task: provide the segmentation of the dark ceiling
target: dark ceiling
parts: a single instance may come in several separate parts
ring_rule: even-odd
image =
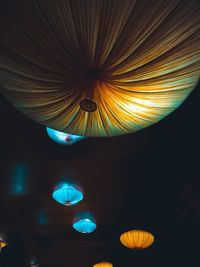
[[[200,231],[199,226],[200,220],[199,141],[200,83],[180,108],[159,123],[136,133],[124,136],[111,138],[89,138],[68,147],[64,147],[54,143],[49,139],[43,126],[36,123],[20,113],[5,99],[1,95],[0,102],[0,111],[1,127],[0,136],[1,158],[0,177],[1,215],[0,230],[6,236],[11,244],[3,250],[0,256],[1,266],[29,266],[30,258],[35,257],[40,261],[40,266],[49,267],[57,266],[92,267],[94,263],[104,260],[111,261],[115,267],[144,266],[194,266],[198,257]],[[85,199],[79,205],[72,207],[65,207],[58,204],[51,198],[52,190],[56,183],[64,179],[71,179],[83,188]],[[155,244],[144,252],[135,252],[125,248],[119,243],[119,237],[122,231],[139,228],[151,231],[155,236]],[[89,235],[79,234],[71,227],[75,214],[80,211],[89,211],[94,212],[98,227],[96,231]],[[25,180],[21,182],[21,188],[15,189],[16,183],[15,173],[17,168],[24,168]]]

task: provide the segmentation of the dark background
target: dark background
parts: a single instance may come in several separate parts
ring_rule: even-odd
[[[108,138],[89,138],[67,147],[58,145],[49,139],[43,126],[39,125],[16,110],[4,97],[0,96],[0,204],[1,217],[0,222],[0,233],[8,240],[9,244],[0,255],[0,267],[10,266],[15,267],[30,266],[30,259],[35,257],[42,267],[90,266],[99,261],[111,261],[115,267],[150,266],[199,266],[200,214],[200,193],[199,148],[200,83],[188,98],[176,111],[160,122],[136,133],[118,137]],[[84,192],[85,198],[79,205],[72,207],[65,207],[56,203],[51,197],[53,187],[63,179],[69,179],[81,186]],[[119,241],[120,234],[124,231],[137,228],[147,230],[155,234],[155,243],[148,249],[144,251],[132,251],[122,246]],[[90,211],[94,213],[98,227],[96,231],[89,235],[80,234],[73,229],[72,225],[75,214],[81,211]]]

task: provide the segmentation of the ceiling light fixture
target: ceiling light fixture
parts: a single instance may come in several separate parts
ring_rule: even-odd
[[[49,128],[47,127],[46,129],[49,137],[55,142],[62,145],[71,145],[77,142],[86,138],[86,137],[75,135],[70,134],[58,131],[51,128]]]
[[[83,193],[81,190],[81,189],[74,185],[70,185],[70,184],[65,183],[60,185],[55,188],[52,194],[53,199],[57,201],[57,202],[66,206],[71,206],[76,204],[80,202],[83,198]]]
[[[189,95],[198,83],[200,72],[200,34],[199,27],[200,9],[198,0],[190,0],[172,1],[156,0],[152,6],[149,0],[134,0],[121,1],[113,0],[89,1],[86,5],[79,1],[52,1],[51,6],[48,0],[38,1],[31,0],[27,1],[19,1],[11,6],[10,1],[3,1],[1,14],[0,43],[1,74],[0,79],[1,91],[15,107],[36,121],[55,129],[80,136],[113,136],[132,133],[156,123],[178,108]],[[73,142],[60,141],[64,144],[68,144]],[[74,137],[67,135],[69,139]]]
[[[4,240],[0,239],[0,253],[2,249],[7,246],[7,244]]]
[[[94,232],[97,227],[96,223],[90,218],[84,218],[76,220],[73,224],[73,228],[79,232],[81,233],[88,234]]]
[[[150,233],[146,231],[142,230],[132,230],[127,232],[126,232],[121,235],[120,238],[121,243],[128,248],[133,249],[144,249],[150,246],[151,246],[154,241],[154,236]]]
[[[102,262],[98,263],[92,266],[95,267],[113,267],[113,264],[108,262]]]

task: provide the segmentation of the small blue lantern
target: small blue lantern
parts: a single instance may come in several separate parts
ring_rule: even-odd
[[[31,263],[30,261],[30,266],[33,267],[39,267],[40,266],[35,258],[32,258]]]
[[[47,127],[46,129],[49,137],[55,142],[62,145],[71,145],[81,140],[86,138],[87,137],[75,135],[62,132]]]
[[[73,224],[73,228],[79,232],[82,233],[86,234],[91,233],[97,228],[97,226],[93,219],[89,218],[79,218],[81,219],[77,219]]]
[[[57,201],[57,202],[66,206],[71,206],[76,204],[82,200],[83,198],[83,194],[81,190],[75,186],[74,185],[70,185],[66,183],[55,188],[52,194],[53,199]]]

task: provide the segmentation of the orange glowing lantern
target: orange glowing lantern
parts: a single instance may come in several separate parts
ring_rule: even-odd
[[[146,231],[140,230],[132,230],[127,232],[126,232],[121,235],[120,238],[121,243],[128,248],[133,249],[144,249],[150,246],[151,246],[154,241],[154,236],[150,233]]]
[[[113,267],[113,265],[111,263],[107,262],[100,262],[102,263],[98,263],[94,265],[92,266],[94,267]]]

